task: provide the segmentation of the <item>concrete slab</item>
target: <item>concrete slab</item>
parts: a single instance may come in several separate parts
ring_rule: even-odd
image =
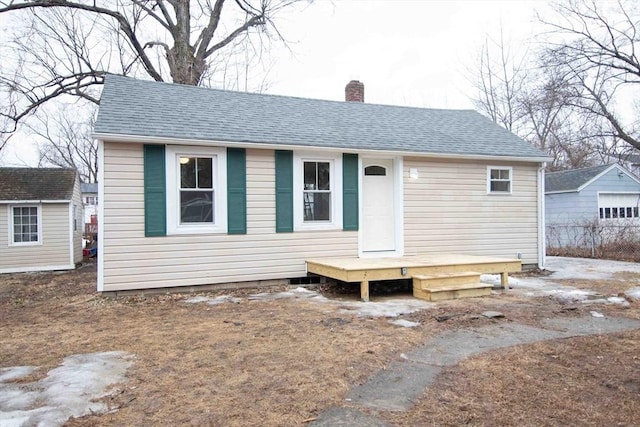
[[[308,425],[315,427],[392,427],[391,424],[384,422],[355,409],[338,407],[333,407],[322,413],[317,419]]]
[[[439,367],[416,363],[404,362],[392,362],[387,369],[379,371],[376,375],[369,378],[366,383],[355,387],[349,392],[348,397],[353,405],[388,411],[404,411],[411,407],[415,401],[433,381],[440,371]]]

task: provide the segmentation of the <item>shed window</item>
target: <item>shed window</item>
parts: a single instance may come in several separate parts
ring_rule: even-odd
[[[29,206],[10,206],[10,235],[12,236],[11,245],[26,245],[41,244],[42,239],[41,226],[41,218],[40,207],[36,205]]]

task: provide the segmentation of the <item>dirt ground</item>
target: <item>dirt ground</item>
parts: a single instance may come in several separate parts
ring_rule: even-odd
[[[390,324],[386,318],[365,318],[328,308],[326,304],[305,300],[250,301],[245,297],[258,289],[222,293],[241,297],[240,302],[214,306],[184,303],[185,294],[109,299],[95,293],[95,265],[88,264],[73,272],[0,275],[0,367],[34,365],[42,367],[28,381],[32,381],[60,364],[64,357],[74,354],[116,350],[135,354],[135,362],[123,383],[105,400],[113,412],[70,420],[68,426],[119,425],[303,426],[330,406],[342,405],[350,386],[361,383],[417,344],[445,330],[505,321],[537,325],[542,318],[589,315],[594,306],[564,304],[550,297],[527,298],[501,293],[488,297],[437,303],[434,307],[401,317],[421,324],[413,329]],[[507,348],[477,356],[445,370],[434,386],[429,388],[411,411],[401,413],[381,412],[376,415],[398,426],[435,425],[640,425],[640,331],[612,335],[566,339]],[[606,315],[640,319],[640,302],[632,302],[627,308],[619,305],[598,305],[596,309]],[[638,278],[623,276],[598,284],[600,292],[615,296],[638,282]],[[357,301],[357,286],[351,293],[329,286],[321,289],[330,298]],[[486,310],[496,310],[505,314],[505,319],[488,319],[477,315]],[[592,282],[571,281],[570,285],[593,290]],[[387,298],[373,293],[373,300]]]

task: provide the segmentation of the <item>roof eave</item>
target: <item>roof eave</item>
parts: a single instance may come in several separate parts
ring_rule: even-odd
[[[343,147],[327,147],[304,145],[230,141],[158,137],[103,133],[97,132],[92,135],[95,139],[112,142],[124,142],[150,144],[203,145],[217,145],[241,148],[253,148],[283,150],[318,150],[335,151],[351,153],[378,154],[383,153],[396,156],[410,156],[450,159],[471,160],[483,160],[540,163],[546,163],[552,161],[551,157],[502,156],[492,155],[426,152],[391,150],[356,149]]]
[[[64,203],[70,203],[72,199],[50,199],[52,200],[46,199],[20,199],[16,200],[0,200],[0,204],[43,204]]]
[[[559,194],[570,193],[577,193],[580,191],[576,189],[571,189],[569,190],[551,191],[549,191],[545,192],[545,195]]]

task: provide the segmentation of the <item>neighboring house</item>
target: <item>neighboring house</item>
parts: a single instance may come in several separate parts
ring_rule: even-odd
[[[99,141],[99,165],[100,177],[98,291],[112,291],[296,278],[306,275],[305,259],[328,257],[383,257],[446,252],[520,258],[525,265],[541,265],[544,254],[543,186],[545,154],[475,111],[413,108],[365,104],[363,84],[352,80],[345,90],[349,103],[236,92],[138,80],[109,75],[105,82],[94,135]]]
[[[0,273],[74,269],[76,263],[82,261],[82,206],[79,176],[75,170],[55,168],[0,168]]]
[[[618,163],[622,165],[626,169],[637,177],[640,177],[640,154],[625,153],[627,154],[620,154],[607,156],[608,163]]]
[[[558,172],[547,173],[545,181],[545,211],[547,234],[547,242],[551,247],[574,246],[587,246],[592,245],[589,227],[609,225],[634,224],[640,225],[640,180],[629,171],[618,164],[612,164]]]
[[[81,183],[81,192],[83,204],[84,216],[84,224],[88,224],[93,222],[92,219],[97,220],[98,194],[98,183]]]

